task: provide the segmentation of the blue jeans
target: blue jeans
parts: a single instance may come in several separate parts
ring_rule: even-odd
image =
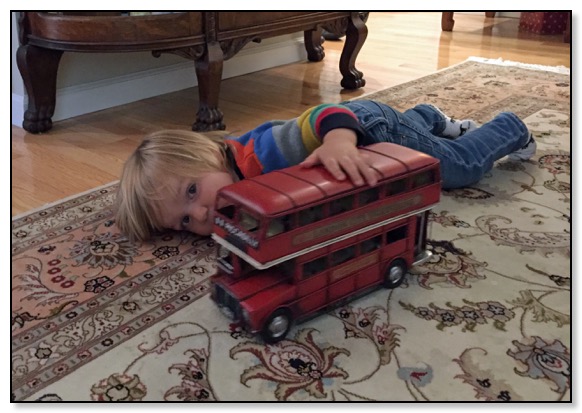
[[[529,132],[526,126],[514,113],[508,112],[500,113],[493,119],[480,127],[453,140],[438,136],[445,129],[446,121],[442,114],[431,105],[421,104],[402,113],[391,107],[375,101],[358,100],[342,103],[355,113],[367,134],[359,143],[365,145],[380,142],[390,142],[411,148],[430,155],[440,160],[443,189],[459,188],[477,183],[492,167],[495,161],[519,149],[526,144],[529,138]]]

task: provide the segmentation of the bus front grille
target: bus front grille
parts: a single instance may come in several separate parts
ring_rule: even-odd
[[[220,285],[216,284],[215,286],[216,290],[216,301],[225,315],[234,320],[242,320],[242,310],[239,302]]]

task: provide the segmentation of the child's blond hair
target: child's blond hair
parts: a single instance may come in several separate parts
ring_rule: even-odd
[[[160,194],[165,187],[166,178],[170,175],[196,179],[206,172],[229,171],[226,154],[225,132],[200,133],[181,130],[163,130],[147,135],[142,142],[125,163],[119,185],[116,203],[116,225],[131,240],[146,241],[153,233],[163,230],[157,212],[159,203],[162,199]]]

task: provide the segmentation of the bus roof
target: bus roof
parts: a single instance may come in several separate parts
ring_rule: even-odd
[[[349,191],[357,187],[348,179],[339,182],[322,166],[307,168],[296,166],[286,168],[243,180],[232,185],[222,188],[220,192],[223,196],[258,214],[268,216],[277,215],[286,211],[317,202],[325,198]],[[380,180],[397,177],[439,163],[437,159],[417,151],[398,145],[390,143],[376,143],[359,149],[370,157],[372,166],[381,176]]]

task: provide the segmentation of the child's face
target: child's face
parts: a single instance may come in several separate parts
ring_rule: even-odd
[[[158,213],[158,219],[165,229],[185,230],[202,235],[208,235],[212,232],[214,217],[214,210],[217,193],[221,188],[234,182],[230,174],[226,172],[209,172],[196,179],[173,176],[169,176],[165,179],[167,186],[162,193],[163,199],[159,204]]]

